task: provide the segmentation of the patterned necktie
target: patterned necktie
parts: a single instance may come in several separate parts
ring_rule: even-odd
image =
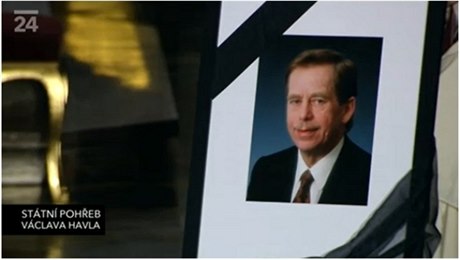
[[[294,198],[293,202],[296,203],[310,203],[310,189],[312,182],[313,184],[314,179],[310,171],[306,170],[302,175],[300,178],[301,184]]]

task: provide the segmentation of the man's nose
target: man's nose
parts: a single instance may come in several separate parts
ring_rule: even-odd
[[[311,103],[307,101],[303,101],[301,106],[300,117],[301,120],[308,120],[312,118],[313,117],[313,113],[311,105]]]

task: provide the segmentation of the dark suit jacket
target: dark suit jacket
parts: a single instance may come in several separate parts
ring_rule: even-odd
[[[346,137],[342,148],[323,189],[319,203],[330,204],[367,205],[369,182],[371,156]],[[297,160],[297,147],[292,147],[270,155],[261,157],[256,163],[253,169],[250,183],[248,188],[247,201],[290,202],[294,182]]]

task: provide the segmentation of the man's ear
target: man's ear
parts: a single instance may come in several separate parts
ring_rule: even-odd
[[[354,114],[356,106],[356,101],[355,97],[350,97],[345,103],[341,105],[342,107],[342,122],[343,124],[347,124],[350,121]]]

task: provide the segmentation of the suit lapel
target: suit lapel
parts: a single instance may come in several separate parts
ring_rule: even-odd
[[[286,202],[291,202],[291,196],[294,183],[295,174],[297,162],[297,148],[293,147],[291,150],[290,148],[286,161],[278,163],[277,167],[281,168],[277,171],[283,174],[278,180],[280,181],[279,185],[280,189],[280,196],[281,201]]]
[[[344,186],[348,186],[350,181],[347,175],[343,170],[348,168],[350,161],[348,157],[350,154],[350,144],[347,136],[344,141],[344,145],[332,169],[328,179],[323,189],[323,191],[319,201],[319,203],[327,203],[331,204],[335,203],[339,203],[342,201],[347,201],[350,194],[346,191],[350,189],[344,189]]]

